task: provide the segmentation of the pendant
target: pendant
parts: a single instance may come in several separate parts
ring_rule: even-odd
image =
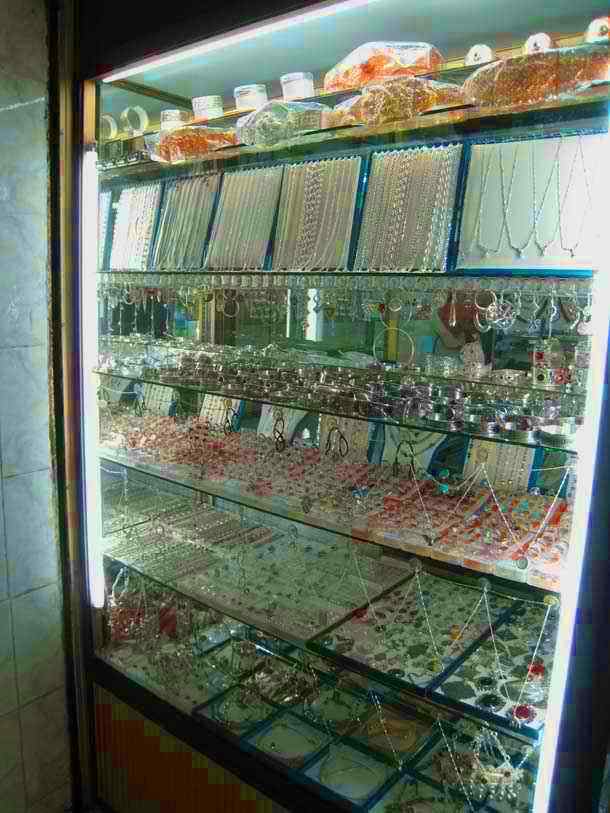
[[[535,709],[528,704],[520,704],[512,708],[512,715],[515,721],[521,724],[524,723],[530,723],[535,719],[536,715]]]
[[[481,706],[494,712],[499,712],[504,707],[506,700],[501,696],[494,692],[489,692],[477,698],[477,703]]]
[[[485,692],[489,692],[489,690],[494,688],[496,684],[496,680],[492,676],[486,675],[481,677],[477,680],[476,685],[477,689]]]

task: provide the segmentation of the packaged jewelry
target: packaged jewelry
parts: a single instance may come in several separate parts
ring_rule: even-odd
[[[323,114],[324,127],[331,127],[359,123],[373,126],[393,121],[408,119],[435,108],[462,106],[469,102],[461,86],[412,76],[386,79],[382,82],[369,83],[363,88],[362,95],[339,105],[330,113]]]
[[[482,269],[513,268],[554,269],[560,267],[591,269],[599,267],[605,246],[605,220],[596,212],[605,192],[594,169],[600,163],[606,139],[597,135],[579,135],[473,146],[468,175],[457,267]]]
[[[361,164],[361,158],[342,158],[333,160],[310,162],[288,166],[284,169],[284,180],[281,193],[273,260],[273,269],[301,271],[334,269],[343,270],[347,265],[357,188]]]
[[[455,199],[458,169],[462,152],[461,144],[443,147],[419,148],[374,154],[354,270],[383,271],[446,271],[450,226]]]
[[[494,62],[480,68],[464,81],[464,90],[469,97],[473,97],[479,106],[495,108],[509,108],[524,105],[534,105],[554,99],[564,94],[575,94],[581,89],[586,89],[593,80],[607,79],[610,62],[610,52],[606,43],[538,51]]]
[[[184,126],[161,134],[159,145],[159,153],[162,159],[170,163],[196,160],[204,157],[211,152],[225,147],[234,146],[238,143],[235,130],[215,128],[204,126]]]
[[[324,91],[336,91],[362,87],[372,81],[377,81],[400,76],[406,76],[438,70],[442,64],[443,56],[431,45],[424,43],[390,42],[371,42],[360,46],[350,53],[324,76]]]
[[[311,130],[319,130],[322,126],[322,115],[330,109],[324,105],[312,102],[305,103],[293,101],[270,101],[249,114],[239,119],[236,126],[237,138],[240,143],[251,145],[258,145],[270,146],[278,142],[293,138],[303,132]]]

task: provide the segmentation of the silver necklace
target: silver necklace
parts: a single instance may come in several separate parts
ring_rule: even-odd
[[[538,234],[538,223],[542,213],[550,187],[553,175],[554,173],[559,183],[560,171],[560,164],[559,157],[562,145],[562,141],[560,138],[546,188],[543,197],[540,208],[536,210],[536,173],[534,161],[531,161],[533,193],[534,221],[534,242],[541,256],[545,256],[548,248],[555,240],[561,221],[562,206],[558,197],[558,216],[557,223],[552,233],[551,239],[544,244],[540,242]],[[574,163],[573,162],[568,188],[570,187]]]
[[[584,153],[581,135],[578,138],[578,150],[575,154],[572,169],[575,167],[577,153],[580,157],[583,171],[583,178],[587,192],[588,206],[583,212],[576,242],[571,246],[565,245],[562,222],[562,206],[559,213],[559,231],[561,248],[565,252],[569,253],[571,258],[574,258],[577,249],[581,242],[585,223],[589,213],[593,206],[592,194]],[[563,207],[567,201],[568,193],[571,185],[572,177],[572,172],[571,172],[567,188],[564,196]]]
[[[499,152],[500,174],[503,215],[503,230],[505,230],[510,248],[521,258],[531,241],[533,234],[533,225],[525,243],[520,246],[515,245],[511,233],[509,223],[513,189],[516,172],[517,160],[521,144],[517,143],[513,152],[513,160],[508,198],[505,194],[505,180],[503,154],[501,146]],[[530,160],[533,164],[532,156],[530,151]]]

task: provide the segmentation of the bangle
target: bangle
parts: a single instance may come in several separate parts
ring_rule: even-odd
[[[148,129],[149,123],[149,117],[145,110],[140,106],[126,107],[120,115],[120,121],[124,131],[134,135],[141,135],[144,131]],[[134,119],[138,122],[134,125]]]

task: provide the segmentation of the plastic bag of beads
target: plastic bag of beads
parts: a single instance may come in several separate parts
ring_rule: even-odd
[[[326,129],[331,128],[345,126],[353,126],[362,123],[360,110],[361,104],[361,96],[355,96],[345,100],[326,112],[322,116],[322,127]]]
[[[322,126],[322,115],[329,111],[328,107],[322,104],[278,101],[270,101],[257,110],[252,112],[238,120],[236,128],[238,141],[243,144],[254,145],[260,144],[269,146],[281,141],[291,138],[302,132],[310,130],[319,130]]]
[[[467,96],[471,96],[480,107],[506,108],[539,103],[586,90],[592,81],[607,79],[610,66],[610,49],[608,44],[601,43],[592,45],[553,49],[544,52],[519,56],[495,62],[480,68],[465,81],[463,87]]]
[[[350,99],[338,105],[325,119],[325,126],[329,127],[361,123],[371,125],[375,125],[402,119],[407,119],[437,107],[448,107],[462,105],[472,101],[467,96],[461,86],[415,77],[402,77],[368,85],[363,89],[362,96]]]
[[[234,129],[222,129],[199,126],[188,126],[162,133],[159,143],[158,153],[162,160],[172,163],[182,161],[200,159],[212,151],[229,146],[236,146],[238,142]]]
[[[413,75],[438,70],[444,61],[439,51],[431,45],[426,43],[392,42],[372,42],[361,45],[349,54],[327,73],[324,80],[324,91],[337,91],[362,87],[368,83],[393,77]]]
[[[373,125],[400,119],[410,118],[433,108],[463,105],[469,100],[462,87],[448,83],[414,77],[403,77],[364,87],[359,108],[361,122]]]

